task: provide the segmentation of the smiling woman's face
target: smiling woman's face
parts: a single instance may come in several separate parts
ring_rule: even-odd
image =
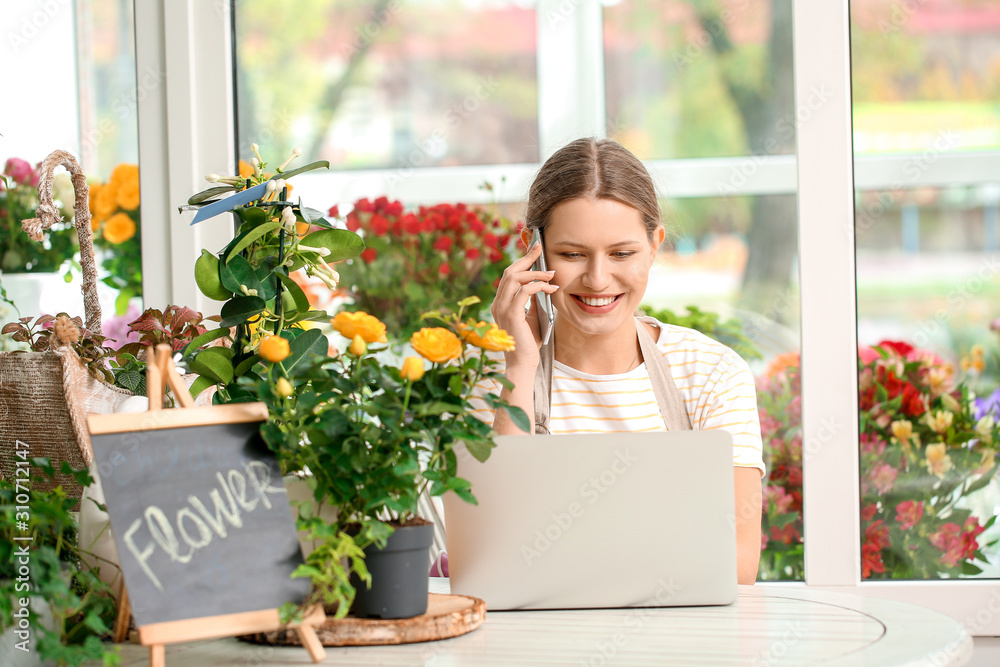
[[[553,209],[543,233],[543,243],[549,270],[555,270],[553,282],[561,287],[552,297],[562,326],[571,325],[584,334],[605,335],[624,329],[626,322],[630,328],[633,311],[640,305],[646,289],[650,268],[665,234],[663,227],[658,227],[650,241],[640,213],[636,210],[615,200],[580,198],[563,202]]]

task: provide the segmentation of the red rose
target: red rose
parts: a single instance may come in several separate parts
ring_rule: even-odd
[[[771,526],[770,531],[770,538],[785,545],[789,545],[799,542],[801,537],[798,531],[791,522],[780,528],[776,526]]]
[[[370,263],[374,261],[377,257],[377,250],[374,248],[368,248],[362,252],[360,256],[366,263]]]
[[[871,524],[865,530],[865,539],[869,542],[880,549],[888,548],[891,544],[890,539],[890,532],[889,528],[885,523],[883,519],[879,519]]]
[[[869,504],[864,507],[861,512],[861,517],[863,521],[871,521],[877,511],[877,504]]]
[[[453,244],[451,237],[443,236],[438,239],[433,245],[434,249],[441,251],[446,253],[450,251]]]
[[[862,556],[863,578],[870,578],[872,572],[879,573],[884,573],[885,569],[881,554],[881,550],[876,546],[870,543],[865,543],[862,548]]]
[[[334,218],[340,218],[339,209],[339,205],[332,205],[328,211],[328,216]]]
[[[895,352],[900,356],[905,357],[916,348],[906,342],[898,341],[894,341],[884,340],[879,342],[877,346],[891,350]]]
[[[495,248],[490,248],[488,256],[490,262],[494,263],[500,260],[503,256],[502,252]]]
[[[390,224],[388,220],[379,214],[374,214],[369,222],[369,224],[373,234],[377,236],[383,236],[387,234],[390,228]]]
[[[480,255],[480,250],[474,247],[466,249],[465,255],[468,260],[473,261],[477,260]]]
[[[375,208],[373,204],[366,198],[363,198],[355,203],[354,207],[356,211],[365,212],[374,212]]]
[[[478,217],[470,214],[468,221],[468,229],[478,236],[485,230],[485,225],[480,221]]]
[[[913,417],[918,417],[924,414],[927,409],[920,391],[910,384],[906,384],[903,394],[901,409],[904,414]]]
[[[802,473],[801,468],[794,466],[788,466],[788,486],[797,486],[801,487],[802,483]]]
[[[447,262],[442,262],[438,268],[438,273],[442,276],[448,276],[451,271],[450,267]]]
[[[381,213],[384,213],[389,204],[388,198],[385,196],[380,196],[374,201],[373,205],[375,210]]]
[[[491,233],[487,233],[483,235],[483,243],[486,247],[495,248],[498,246],[498,242],[499,240],[497,236]]]
[[[350,231],[355,232],[360,228],[360,223],[356,214],[354,210],[350,213],[349,213],[346,219],[346,226]]]
[[[402,218],[401,223],[404,233],[411,235],[416,235],[420,233],[421,229],[421,225],[419,220],[414,214],[407,214]]]
[[[402,203],[398,201],[393,202],[389,203],[385,210],[385,214],[391,216],[395,217],[399,217],[403,212],[404,207]]]

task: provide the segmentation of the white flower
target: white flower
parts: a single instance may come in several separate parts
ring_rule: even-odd
[[[295,232],[296,218],[291,206],[285,206],[281,212],[281,223],[291,232]]]
[[[220,179],[219,175],[212,173],[213,174],[209,174],[205,177],[208,182],[213,183],[217,183]]]
[[[266,185],[265,191],[268,196],[275,191],[276,187],[275,181],[269,180]]]
[[[983,443],[988,445],[992,443],[992,432],[996,423],[992,415],[986,415],[977,422],[975,429]]]

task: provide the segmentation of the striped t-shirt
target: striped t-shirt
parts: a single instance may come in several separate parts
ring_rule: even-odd
[[[657,346],[669,364],[674,381],[684,402],[693,428],[697,430],[724,429],[732,434],[734,446],[734,465],[764,470],[754,379],[746,362],[728,347],[692,329],[660,323]],[[645,363],[626,373],[611,375],[590,375],[555,360],[553,368],[550,426],[551,434],[666,431]],[[494,413],[479,396],[487,392],[500,393],[500,384],[491,381],[478,384],[473,395],[474,415],[488,423],[493,424]],[[494,370],[503,373],[504,361],[502,353],[496,353]]]

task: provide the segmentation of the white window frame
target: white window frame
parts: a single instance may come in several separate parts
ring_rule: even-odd
[[[914,155],[853,158],[851,126],[849,0],[793,0],[796,109],[810,109],[809,119],[798,127],[798,155],[651,161],[648,166],[665,193],[673,197],[720,196],[719,184],[740,170],[733,194],[798,194],[801,303],[806,582],[759,585],[810,587],[894,599],[936,609],[964,622],[971,635],[1000,637],[1000,591],[995,580],[868,582],[861,580],[858,453],[856,289],[854,231],[855,189],[982,184],[1000,181],[1000,153],[940,154],[914,179],[907,167]],[[140,156],[142,169],[144,292],[149,302],[193,304],[209,312],[218,305],[204,302],[193,283],[193,264],[202,247],[218,249],[232,233],[225,223],[193,230],[175,208],[202,186],[205,172],[232,173],[234,150],[229,1],[146,0],[136,3],[137,69],[160,68],[167,73],[166,85],[139,100]],[[542,159],[571,137],[585,135],[605,136],[603,54],[588,46],[602,43],[600,0],[538,0],[539,129]],[[306,200],[312,190],[346,203],[363,196],[386,194],[413,204],[446,201],[486,202],[489,198],[477,186],[506,176],[508,200],[522,200],[538,164],[415,170],[402,180],[391,170],[302,175],[295,184]],[[829,96],[820,106],[809,98],[817,87]],[[565,53],[573,54],[567,71]]]

